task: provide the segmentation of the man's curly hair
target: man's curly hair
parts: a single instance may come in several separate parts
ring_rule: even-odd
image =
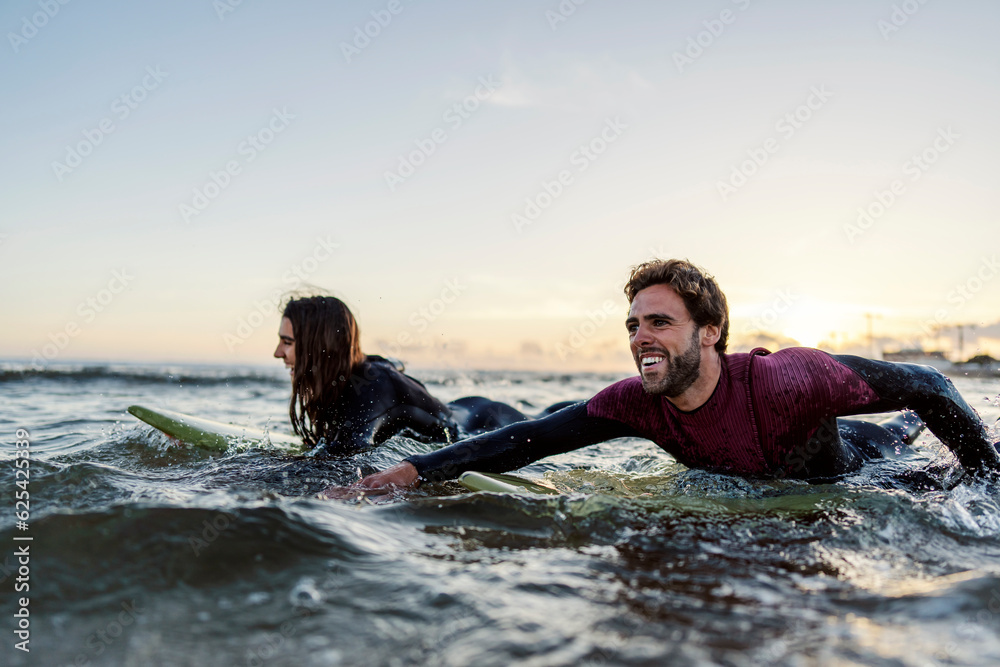
[[[683,300],[696,326],[716,325],[720,327],[721,335],[714,347],[721,355],[727,348],[729,329],[729,317],[727,300],[713,277],[705,271],[686,260],[671,259],[669,260],[651,260],[633,267],[624,289],[630,305],[638,292],[653,285],[662,284],[670,286]]]

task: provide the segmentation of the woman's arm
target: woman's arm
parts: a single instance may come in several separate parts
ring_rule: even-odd
[[[451,418],[447,407],[431,395],[421,383],[399,372],[385,360],[370,357],[363,369],[356,373],[345,387],[337,410],[338,416],[336,426],[321,454],[333,456],[345,456],[380,444],[396,434],[410,435],[424,441],[445,442],[458,438],[458,427]]]

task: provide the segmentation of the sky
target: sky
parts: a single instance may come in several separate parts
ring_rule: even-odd
[[[685,257],[717,277],[731,304],[731,350],[799,344],[855,353],[918,346],[958,355],[956,324],[964,327],[963,357],[984,351],[1000,357],[1000,162],[1000,51],[996,46],[1000,9],[996,2],[727,0],[663,2],[588,0],[479,2],[400,0],[340,3],[215,0],[145,3],[105,0],[10,0],[1,6],[0,201],[0,357],[46,364],[74,360],[272,363],[281,299],[293,291],[320,289],[345,299],[360,321],[365,352],[394,355],[417,367],[628,370],[623,286],[631,266],[652,258]]]

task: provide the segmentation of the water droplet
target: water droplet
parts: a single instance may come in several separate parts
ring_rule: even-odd
[[[302,577],[289,594],[289,599],[292,605],[298,607],[303,607],[309,609],[318,609],[321,605],[323,601],[323,596],[317,588],[315,580],[311,577]]]
[[[260,605],[269,601],[271,597],[269,593],[261,591],[249,594],[246,599],[246,604],[251,605]]]

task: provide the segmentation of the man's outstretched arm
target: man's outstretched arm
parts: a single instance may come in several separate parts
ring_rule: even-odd
[[[619,437],[641,437],[634,429],[618,421],[588,416],[586,402],[580,402],[538,420],[515,423],[501,429],[470,438],[428,454],[412,456],[406,459],[416,468],[423,480],[440,481],[453,478],[468,470],[483,472],[505,472],[522,467],[540,459]]]
[[[358,486],[369,489],[413,486],[417,480],[438,481],[454,478],[468,470],[484,472],[504,472],[516,469],[543,458],[619,437],[643,437],[627,424],[610,419],[588,416],[586,402],[580,402],[538,420],[516,423],[498,430],[470,438],[428,454],[412,456],[383,472],[362,479]]]
[[[932,367],[872,360],[851,355],[833,355],[835,359],[860,375],[881,399],[880,407],[888,409],[910,409],[917,413],[930,429],[956,456],[964,468],[970,472],[1000,471],[1000,455],[988,439],[986,428],[976,411],[967,403],[947,377]]]

